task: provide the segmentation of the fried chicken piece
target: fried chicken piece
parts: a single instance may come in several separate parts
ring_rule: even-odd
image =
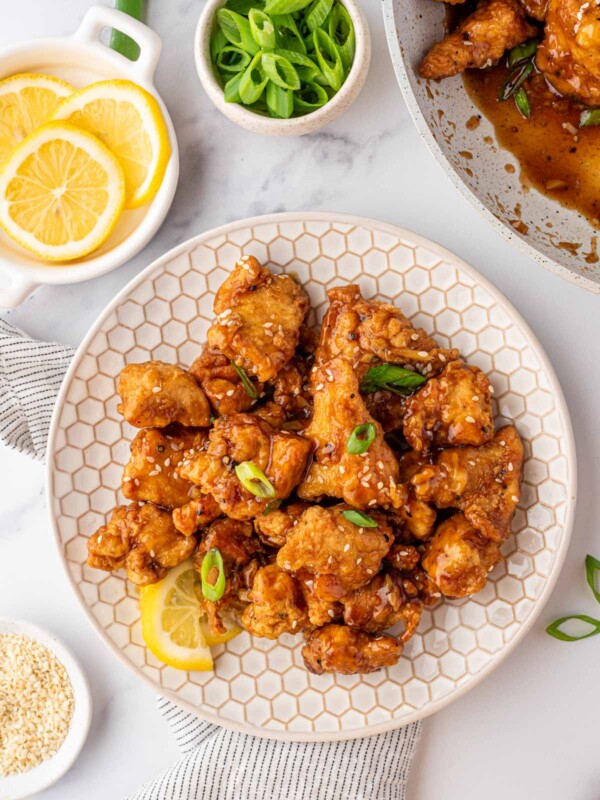
[[[362,395],[368,411],[374,419],[380,423],[385,433],[401,429],[403,424],[407,399],[407,397],[387,390],[379,389],[379,390]]]
[[[252,415],[260,419],[265,421],[274,428],[279,430],[283,429],[286,422],[286,416],[282,407],[273,401],[269,401],[262,405],[252,412]]]
[[[304,436],[314,441],[316,448],[313,461],[297,493],[304,500],[313,500],[324,495],[341,498],[354,508],[366,508],[371,505],[400,507],[406,500],[406,488],[398,484],[398,463],[392,451],[385,441],[382,428],[368,413],[359,391],[358,379],[350,363],[344,357],[336,357],[317,369],[311,376],[311,386],[314,398],[314,411],[312,421],[304,432]],[[376,437],[364,454],[352,454],[347,451],[347,441],[357,426],[370,423],[376,427]]]
[[[148,428],[140,431],[131,443],[131,457],[125,468],[122,481],[122,493],[128,499],[134,501],[146,501],[171,509],[180,507],[189,502],[193,492],[193,485],[188,481],[180,479],[176,470],[184,456],[184,451],[202,447],[209,437],[205,430],[185,429],[175,426],[167,429]]]
[[[172,515],[174,524],[178,531],[188,536],[208,525],[222,515],[220,508],[214,499],[209,495],[202,494],[195,486],[192,491],[192,499],[187,503],[179,508],[175,508]]]
[[[298,634],[307,623],[308,618],[300,585],[294,577],[281,570],[276,564],[271,564],[258,570],[254,580],[250,594],[250,603],[245,610],[242,617],[242,625],[253,635],[274,640],[284,633]]]
[[[427,544],[422,564],[429,577],[446,597],[459,598],[474,594],[484,588],[488,573],[501,559],[498,543],[485,538],[462,514],[457,513],[439,525],[431,539]]]
[[[256,398],[251,397],[244,385],[241,377],[232,364],[231,360],[218,350],[205,345],[200,356],[190,366],[189,371],[201,386],[215,412],[220,415],[226,415],[248,411],[255,404],[256,400],[263,393],[263,384],[258,382],[255,378],[249,376]]]
[[[119,506],[113,511],[110,521],[91,536],[88,542],[88,566],[108,571],[125,568],[128,579],[139,586],[143,586],[154,583],[164,578],[168,570],[179,565],[193,553],[197,544],[195,537],[182,535],[175,529],[169,512],[150,504],[146,504],[140,507],[137,502],[126,506]]]
[[[545,36],[537,51],[536,58],[536,65],[553,88],[562,95],[570,96],[583,103],[592,106],[600,106],[600,19],[597,2],[583,3],[579,0],[549,0],[546,17]]]
[[[306,503],[300,502],[293,502],[284,507],[272,510],[265,514],[261,514],[254,519],[254,524],[255,530],[262,542],[270,547],[274,547],[278,548],[284,545],[289,534],[295,526],[303,513],[310,506]]]
[[[272,381],[273,390],[273,402],[281,407],[287,420],[297,420],[301,422],[307,422],[312,412],[312,397],[309,391],[309,383],[310,363],[303,358],[296,356],[281,369]]]
[[[386,560],[396,569],[400,571],[411,571],[418,565],[421,559],[421,555],[415,546],[396,541],[386,556]]]
[[[343,615],[343,607],[341,603],[335,600],[328,599],[324,599],[318,595],[315,586],[314,578],[308,573],[298,575],[307,609],[309,624],[314,627],[319,627],[341,619]]]
[[[425,456],[413,451],[406,451],[398,457],[400,481],[408,486],[408,494],[403,504],[390,515],[390,519],[396,531],[396,537],[402,530],[402,541],[408,543],[414,541],[414,539],[425,540],[433,533],[437,516],[436,511],[427,503],[419,499],[415,495],[414,487],[408,481],[426,464],[431,463]]]
[[[411,479],[418,498],[432,502],[439,508],[456,508],[462,511],[471,524],[487,538],[497,542],[503,541],[510,534],[510,523],[519,499],[523,474],[523,445],[515,427],[508,425],[501,428],[490,442],[478,448],[474,447],[451,448],[441,452],[435,465],[425,467]]]
[[[548,4],[548,0],[519,0],[527,15],[539,21],[544,21],[546,18]]]
[[[309,308],[309,300],[304,290],[289,275],[274,275],[250,255],[241,259],[219,289],[215,297],[214,306],[217,321],[209,330],[207,336],[209,346],[216,349],[263,382],[271,380],[292,357],[299,340],[301,326]]]
[[[420,76],[427,79],[438,79],[452,76],[471,68],[481,68],[493,65],[501,58],[506,51],[536,35],[536,28],[526,20],[524,10],[516,0],[484,0],[478,6],[474,13],[464,19],[455,30],[433,46],[423,60],[419,68]]]
[[[341,599],[344,610],[344,621],[346,625],[372,633],[377,633],[388,629],[401,622],[405,628],[400,638],[404,644],[411,638],[419,623],[422,611],[422,603],[417,599],[409,599],[404,591],[401,577],[390,573],[379,573],[367,585],[356,590]]]
[[[294,573],[310,574],[314,579],[315,591],[322,600],[337,600],[349,592],[366,584],[379,569],[382,560],[391,547],[393,539],[391,529],[381,513],[375,512],[371,515],[378,527],[360,527],[346,518],[343,513],[349,509],[345,506],[328,507],[314,506],[306,510],[288,536],[285,543],[277,555],[277,563],[282,569]]]
[[[302,650],[304,661],[308,670],[316,674],[331,672],[342,674],[361,674],[370,673],[397,663],[403,652],[403,644],[397,639],[388,635],[376,635],[367,633],[355,628],[350,628],[343,625],[329,624],[310,633]]]
[[[316,354],[316,363],[320,365],[337,356],[343,356],[352,363],[361,378],[369,367],[381,362],[412,367],[419,372],[426,375],[436,374],[448,362],[458,358],[458,351],[438,348],[434,340],[421,328],[414,328],[401,311],[393,305],[377,301],[368,301],[363,298],[357,285],[332,288],[328,293],[330,304],[323,321],[319,345]]]
[[[192,375],[177,366],[158,361],[140,363],[127,365],[122,371],[118,383],[118,392],[122,401],[117,407],[118,412],[132,425],[139,428],[152,427],[163,428],[175,422],[187,427],[209,427],[211,414],[209,404],[202,390]]]
[[[180,464],[179,475],[200,487],[201,491],[213,497],[224,515],[239,520],[251,519],[262,513],[271,501],[286,499],[302,478],[312,448],[311,441],[290,432],[276,430],[266,422],[251,414],[239,414],[218,418],[210,432],[208,450],[191,455]],[[250,493],[242,484],[237,476],[234,466],[243,462],[250,462],[264,473],[274,489],[275,494],[272,498],[262,499]]]
[[[411,447],[418,452],[426,452],[433,447],[468,445],[478,446],[490,440],[494,432],[491,402],[490,383],[482,371],[475,367],[456,361],[448,364],[438,377],[430,379],[427,383],[407,400],[403,429],[404,436]]]

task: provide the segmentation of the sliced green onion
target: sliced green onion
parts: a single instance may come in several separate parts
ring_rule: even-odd
[[[354,60],[356,45],[356,39],[355,32],[351,17],[346,9],[342,4],[338,2],[334,6],[328,21],[328,31],[331,38],[338,47],[345,70],[349,71]]]
[[[243,75],[242,73],[238,73],[225,83],[224,88],[224,98],[226,102],[242,103],[242,100],[239,91],[239,86]]]
[[[280,49],[286,49],[306,53],[306,46],[295,21],[291,14],[282,14],[271,17],[276,27],[277,47]]]
[[[232,45],[227,45],[219,51],[216,60],[216,65],[221,72],[232,73],[244,72],[251,60],[251,56],[246,51]]]
[[[577,641],[594,636],[600,633],[600,621],[586,615],[571,615],[556,620],[546,628],[546,632],[553,637],[562,641]],[[588,632],[577,635],[570,635],[564,632],[560,629],[562,625],[573,620],[577,620],[585,623],[592,628]]]
[[[261,61],[263,55],[263,51],[259,51],[254,57],[241,78],[239,85],[239,92],[242,102],[247,105],[254,103],[260,98],[268,82],[269,78],[265,76],[262,70]]]
[[[230,361],[231,365],[239,377],[246,392],[250,398],[255,399],[258,397],[258,392],[256,388],[245,369],[241,368],[232,361]]]
[[[285,58],[272,52],[262,54],[261,64],[264,74],[275,84],[283,89],[289,89],[293,91],[300,89],[300,80],[294,66]]]
[[[128,36],[117,29],[113,29],[111,33],[110,43],[110,47],[132,61],[137,61],[140,54],[140,49],[138,44]],[[143,0],[115,0],[115,8],[138,20],[142,21],[143,4]]]
[[[292,116],[294,109],[294,94],[292,90],[282,88],[270,80],[266,89],[266,101],[267,107],[273,117],[288,119]]]
[[[312,82],[316,76],[321,75],[320,70],[316,63],[304,53],[286,49],[276,49],[275,53],[287,59],[295,68],[301,83],[305,83]],[[301,84],[299,91],[303,88]]]
[[[514,101],[517,108],[523,117],[527,119],[530,118],[531,112],[531,105],[527,93],[523,87],[521,86],[515,94],[514,97]]]
[[[251,462],[247,461],[239,464],[235,467],[235,471],[238,478],[246,490],[255,496],[264,499],[274,498],[276,493],[275,489],[264,473],[255,465]]]
[[[237,13],[225,8],[220,8],[216,14],[217,20],[221,30],[229,42],[234,45],[241,48],[253,56],[260,50],[258,45],[252,35],[249,21],[244,17]]]
[[[307,112],[320,108],[328,102],[329,97],[323,86],[308,80],[295,95],[294,103],[297,110]],[[299,68],[299,74],[303,68]]]
[[[353,509],[342,511],[342,515],[350,522],[360,527],[370,527],[368,528],[378,527],[378,523],[371,517],[359,511]]]
[[[534,68],[533,63],[529,61],[512,73],[503,84],[499,92],[498,98],[500,101],[504,101],[515,95],[516,93],[524,82],[530,75]]]
[[[386,390],[401,394],[410,394],[425,383],[426,379],[418,373],[393,364],[382,364],[368,369],[363,379],[360,388],[363,393],[371,393],[380,389]]]
[[[583,111],[580,116],[579,127],[585,127],[589,126],[600,125],[600,108],[590,108]]]
[[[228,41],[223,31],[219,28],[213,36],[210,43],[210,47],[211,59],[212,63],[216,63],[219,54],[224,47],[228,45]]]
[[[227,1],[224,7],[244,16],[248,16],[251,9],[256,8],[262,9],[264,5],[264,0],[227,0]]]
[[[205,598],[212,602],[216,602],[221,599],[225,591],[226,585],[226,579],[223,560],[222,556],[218,548],[212,548],[203,558],[201,566],[201,581],[202,593]],[[209,575],[215,567],[218,571],[218,577],[214,583],[209,582]]]
[[[311,32],[322,26],[327,19],[331,11],[334,0],[313,0],[308,10],[304,21]]]
[[[370,446],[376,438],[377,431],[375,423],[366,423],[355,427],[347,441],[346,448],[347,452],[351,454],[361,454],[367,451]]]
[[[588,554],[585,561],[586,577],[587,582],[593,593],[596,600],[600,603],[600,592],[597,587],[596,582],[596,572],[600,570],[600,561]]]
[[[267,14],[273,14],[277,15],[286,14],[292,14],[309,6],[312,0],[266,0],[266,4],[264,10]]]
[[[267,50],[275,48],[276,42],[276,36],[274,24],[269,16],[258,9],[253,8],[249,13],[248,17],[252,35],[254,39],[261,49]]]
[[[267,504],[262,514],[264,516],[268,515],[279,508],[282,504],[282,500],[270,500]]]
[[[316,56],[321,72],[327,81],[328,85],[332,87],[336,92],[340,89],[344,80],[344,68],[339,49],[328,34],[320,28],[312,32],[312,37]]]
[[[536,39],[532,39],[511,49],[508,56],[508,68],[511,69],[525,61],[531,58],[536,54],[539,41]]]

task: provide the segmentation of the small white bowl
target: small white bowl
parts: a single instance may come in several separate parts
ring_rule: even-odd
[[[169,211],[177,186],[179,171],[179,156],[174,127],[166,109],[153,84],[153,78],[162,47],[160,38],[151,29],[126,14],[102,5],[95,5],[88,10],[78,30],[70,37],[39,39],[7,47],[0,51],[0,79],[22,72],[40,72],[57,76],[80,88],[96,81],[108,79],[128,79],[138,84],[155,96],[159,103],[167,126],[172,152],[161,187],[152,201],[138,209],[125,211],[107,242],[99,249],[83,259],[58,265],[45,263],[13,242],[4,234],[0,233],[0,308],[13,308],[23,301],[39,284],[61,284],[76,283],[97,277],[124,264],[143,248],[155,234]],[[106,28],[116,28],[134,39],[140,47],[140,57],[134,63],[100,42],[100,32]]]
[[[23,635],[47,647],[56,657],[65,668],[72,686],[74,698],[74,712],[67,735],[55,755],[26,772],[5,777],[0,777],[0,797],[4,800],[20,800],[38,793],[57,782],[70,768],[77,758],[86,740],[92,717],[92,703],[90,687],[80,664],[68,647],[49,632],[30,623],[0,616],[0,634],[14,634]]]
[[[297,136],[313,132],[326,126],[346,111],[354,101],[363,87],[368,73],[371,57],[371,42],[368,24],[357,0],[341,0],[352,20],[356,38],[356,52],[349,75],[339,91],[322,107],[304,116],[287,119],[276,119],[256,113],[237,103],[227,103],[224,99],[223,89],[216,78],[210,56],[210,41],[214,26],[214,18],[217,10],[225,4],[226,0],[208,0],[198,22],[195,40],[195,61],[200,80],[209,97],[217,108],[226,116],[241,127],[255,133],[277,136]]]

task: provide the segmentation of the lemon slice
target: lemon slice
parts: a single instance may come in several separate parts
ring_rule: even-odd
[[[124,80],[109,80],[95,83],[73,94],[59,105],[54,114],[54,119],[66,120],[98,136],[117,157],[124,171],[127,189],[127,208],[140,207],[154,197],[160,187],[171,152],[168,133],[160,108],[155,98],[135,83]]]
[[[67,83],[57,78],[38,74],[26,73],[12,76],[0,81],[0,168],[5,164],[16,147],[21,141],[50,118],[60,102],[74,92],[74,88]]]
[[[178,669],[187,670],[208,671],[213,669],[213,660],[209,646],[227,641],[240,632],[241,628],[231,620],[226,624],[227,632],[222,636],[214,637],[210,633],[202,606],[201,579],[189,559],[176,568],[172,569],[162,581],[142,588],[140,592],[140,603],[143,637],[150,650],[161,662]]]
[[[66,261],[80,258],[98,248],[110,235],[123,209],[125,198],[125,182],[122,168],[113,154],[92,134],[68,124],[52,122],[39,128],[19,144],[0,175],[0,225],[12,239],[41,258],[50,261]]]

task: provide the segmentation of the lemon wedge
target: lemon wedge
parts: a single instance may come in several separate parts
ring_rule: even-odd
[[[135,83],[124,80],[110,80],[95,83],[73,94],[59,105],[52,118],[58,120],[66,120],[96,135],[115,154],[124,171],[127,189],[126,207],[132,208],[140,207],[154,197],[161,185],[171,152],[168,133],[159,105],[154,97]]]
[[[125,203],[125,181],[122,168],[113,154],[93,135],[72,125],[52,122],[39,128],[18,145],[0,175],[0,225],[12,239],[44,260],[53,261],[68,261],[83,257],[97,248],[107,239],[117,222]]]
[[[140,603],[143,638],[152,653],[162,662],[176,669],[200,671],[211,671],[214,665],[210,646],[228,641],[240,632],[241,628],[232,620],[224,621],[227,629],[225,634],[215,637],[210,632],[202,606],[201,580],[190,559],[170,571],[166,577],[157,583],[144,587],[140,590]]]
[[[55,77],[38,74],[26,73],[12,76],[0,81],[0,168],[5,164],[16,147],[20,142],[49,119],[55,111],[59,103],[75,91],[69,84]]]

